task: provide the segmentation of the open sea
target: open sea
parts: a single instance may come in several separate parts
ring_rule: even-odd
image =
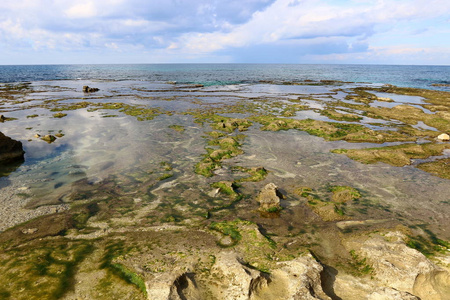
[[[450,90],[450,86],[436,86],[432,84],[450,84],[450,66],[361,65],[328,65],[306,64],[110,64],[106,65],[14,65],[0,66],[0,83],[57,80],[138,80],[156,82],[175,81],[179,83],[193,83],[207,85],[219,85],[249,83],[255,83],[261,81],[286,81],[319,80],[334,80],[354,82],[366,82],[378,84],[392,84],[397,86],[446,90]]]

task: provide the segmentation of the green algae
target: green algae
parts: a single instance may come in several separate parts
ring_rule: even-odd
[[[338,149],[332,150],[332,153],[345,154],[350,158],[363,163],[370,164],[381,162],[400,167],[412,164],[411,163],[411,159],[423,159],[428,158],[431,156],[436,156],[442,154],[443,149],[450,149],[450,144],[440,144],[432,143],[418,144],[412,143],[414,144],[405,144],[394,146],[389,146],[376,148],[356,149]]]
[[[185,131],[185,127],[181,125],[170,125],[168,126],[169,128],[181,133]]]
[[[64,113],[59,112],[61,113],[59,113],[53,114],[53,117],[56,118],[62,118],[68,115]]]
[[[417,168],[434,175],[445,179],[450,179],[450,158],[446,158],[444,159],[440,159],[430,162],[419,164],[416,166]]]

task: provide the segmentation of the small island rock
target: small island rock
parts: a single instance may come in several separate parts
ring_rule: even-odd
[[[88,93],[96,92],[100,90],[97,88],[92,88],[88,86],[83,86],[83,92]]]

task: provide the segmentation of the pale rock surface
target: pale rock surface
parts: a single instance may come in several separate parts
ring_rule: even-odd
[[[367,300],[421,300],[421,299],[407,292],[398,291],[398,290],[392,288],[386,287],[388,288],[381,288],[376,291],[372,293],[368,296]]]
[[[347,241],[345,245],[347,249],[354,249],[358,255],[367,259],[367,263],[373,267],[374,271],[372,275],[373,279],[368,284],[376,286],[389,288],[414,295],[423,300],[446,300],[450,299],[450,275],[448,271],[435,265],[417,250],[407,247],[405,243],[406,238],[401,232],[391,232],[384,235],[374,235],[368,238],[364,241],[359,240]],[[377,295],[373,293],[373,298]]]
[[[323,292],[322,288],[320,275],[323,269],[321,265],[310,255],[302,256],[290,261],[279,263],[280,268],[274,270],[270,276],[270,279],[268,284],[262,286],[254,292],[254,296],[250,298],[251,300],[274,299],[299,300],[332,300]]]
[[[437,138],[439,140],[444,141],[448,141],[450,140],[450,136],[448,134],[444,133],[440,134]]]

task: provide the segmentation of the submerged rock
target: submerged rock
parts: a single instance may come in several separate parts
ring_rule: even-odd
[[[263,188],[257,198],[257,200],[260,204],[260,210],[265,211],[270,211],[277,210],[281,209],[280,202],[281,199],[283,199],[283,195],[279,192],[277,186],[273,183],[269,183]]]
[[[24,158],[24,152],[22,147],[22,143],[19,141],[14,140],[0,132],[0,162],[7,162],[5,163],[21,160],[25,159]]]
[[[88,93],[96,92],[100,90],[98,88],[94,88],[87,86],[83,86],[83,92]]]
[[[437,138],[439,140],[444,141],[448,141],[450,140],[450,136],[448,134],[444,133],[440,134]]]

